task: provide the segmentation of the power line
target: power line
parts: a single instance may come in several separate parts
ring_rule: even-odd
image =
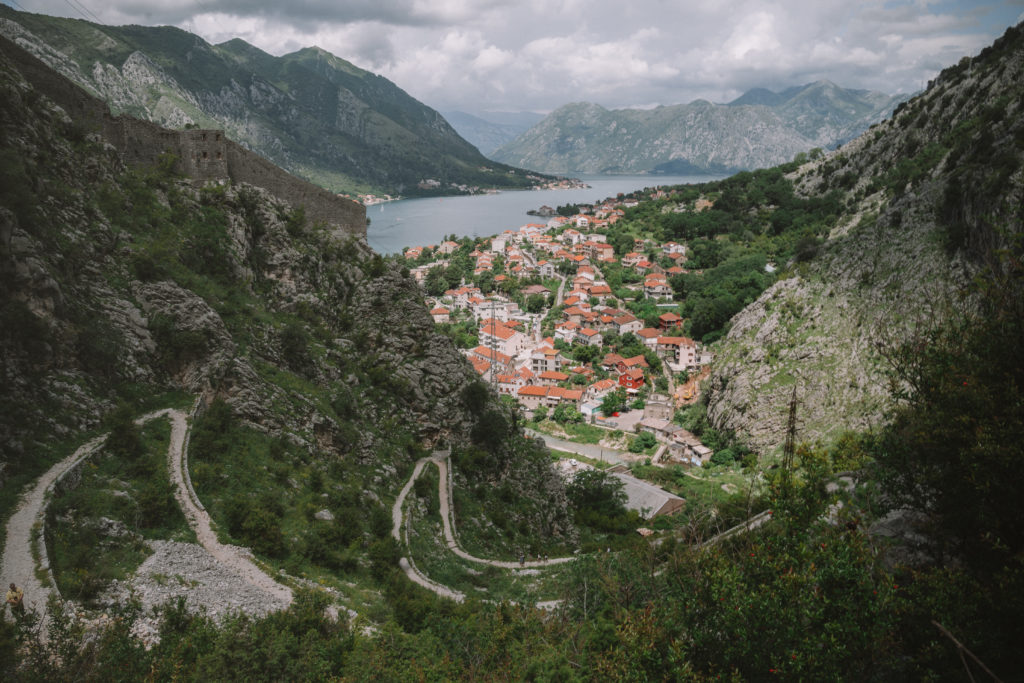
[[[77,6],[71,2],[73,0],[64,0],[66,4],[79,14],[87,21],[94,21],[97,23],[102,23],[102,21],[86,7],[79,2]]]
[[[9,3],[18,9],[23,12],[28,12],[28,11],[13,0],[7,0]]]

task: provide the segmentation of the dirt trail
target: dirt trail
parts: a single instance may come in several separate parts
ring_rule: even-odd
[[[400,560],[400,565],[409,579],[440,596],[460,602],[466,597],[461,593],[431,580],[419,571],[412,562],[410,556],[403,556]],[[413,472],[394,503],[392,511],[393,526],[392,531],[393,538],[400,543],[404,542],[403,523],[405,518],[402,510],[404,502],[426,463],[430,459],[424,458],[416,462]]]
[[[41,536],[47,495],[57,480],[82,460],[92,454],[102,446],[108,436],[104,434],[85,443],[71,455],[53,466],[37,480],[22,498],[7,524],[6,537],[0,572],[0,584],[5,588],[12,582],[24,591],[24,606],[44,620],[48,597],[53,589],[52,574],[49,578],[51,587],[44,587],[36,575],[36,564],[33,554],[32,528],[39,522],[40,535],[39,542],[40,558],[44,560],[45,571],[49,574],[49,566],[45,559],[45,545]],[[41,627],[41,633],[46,633],[45,623]]]
[[[453,531],[454,517],[452,513],[451,490],[449,486],[448,463],[448,452],[435,452],[431,459],[438,468],[440,473],[439,481],[440,509],[443,525],[443,532],[448,548],[456,555],[469,561],[501,568],[521,568],[550,566],[565,563],[574,560],[576,556],[570,556],[550,559],[519,562],[513,561],[490,560],[476,557],[468,553],[459,547]]]
[[[464,551],[458,544],[454,535],[451,496],[449,481],[448,459],[450,451],[435,451],[431,456],[417,461],[410,477],[397,497],[392,509],[392,538],[401,543],[406,540],[406,532],[403,528],[409,518],[403,513],[404,503],[415,482],[426,465],[431,462],[439,468],[439,496],[444,538],[449,549],[458,556],[469,561],[496,567],[514,569],[540,567],[560,564],[574,560],[576,556],[522,562],[491,560],[475,557]],[[465,599],[465,594],[431,580],[416,568],[410,555],[400,558],[400,565],[410,580],[441,596],[460,602]],[[560,601],[551,601],[537,605],[551,610]]]
[[[13,581],[24,591],[26,608],[36,613],[43,620],[39,632],[46,633],[46,604],[51,593],[59,597],[50,569],[41,535],[48,495],[57,481],[82,460],[96,452],[108,438],[105,433],[86,442],[71,455],[53,466],[29,488],[8,521],[0,571],[0,585],[6,586]],[[153,419],[168,417],[172,426],[168,455],[168,464],[177,500],[201,544],[222,564],[254,586],[270,594],[273,600],[290,604],[292,596],[290,589],[274,581],[254,564],[248,549],[220,544],[211,529],[209,516],[192,496],[183,471],[184,446],[187,438],[188,428],[185,412],[165,408],[138,418],[135,424],[143,424]],[[44,587],[36,575],[37,564],[33,552],[33,527],[39,523],[40,539],[35,551],[41,559],[40,571],[49,575],[49,587]]]

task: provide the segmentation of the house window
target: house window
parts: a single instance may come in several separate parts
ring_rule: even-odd
[[[203,151],[202,155],[203,159],[207,159],[208,157],[208,153],[207,151]]]

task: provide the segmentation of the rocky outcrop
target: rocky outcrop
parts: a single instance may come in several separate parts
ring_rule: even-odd
[[[708,415],[717,427],[733,430],[759,450],[772,451],[784,442],[789,401],[796,387],[799,439],[830,441],[846,430],[864,430],[883,423],[893,407],[887,354],[973,306],[968,291],[973,274],[984,268],[998,268],[998,247],[1018,237],[1024,224],[1024,111],[1020,105],[1024,78],[1024,31],[1019,26],[970,62],[948,69],[925,93],[899,108],[895,116],[822,160],[802,166],[792,177],[799,193],[812,197],[839,190],[848,207],[811,263],[789,265],[789,274],[733,319],[729,333],[718,347],[714,369],[708,383]]]

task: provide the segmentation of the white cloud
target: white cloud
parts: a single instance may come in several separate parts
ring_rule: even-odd
[[[990,43],[1008,25],[1024,18],[1011,3],[982,5],[965,0],[816,0],[727,0],[711,3],[676,3],[664,0],[395,0],[307,0],[299,4],[255,0],[107,0],[94,11],[109,23],[173,23],[217,43],[237,36],[275,55],[316,44],[362,67],[384,75],[422,101],[441,109],[498,110],[550,110],[569,101],[591,100],[616,109],[638,102],[671,104],[699,98],[725,102],[754,86],[778,89],[826,78],[844,86],[895,92],[915,90],[942,68]],[[73,14],[65,0],[38,0],[31,11],[66,15]]]

